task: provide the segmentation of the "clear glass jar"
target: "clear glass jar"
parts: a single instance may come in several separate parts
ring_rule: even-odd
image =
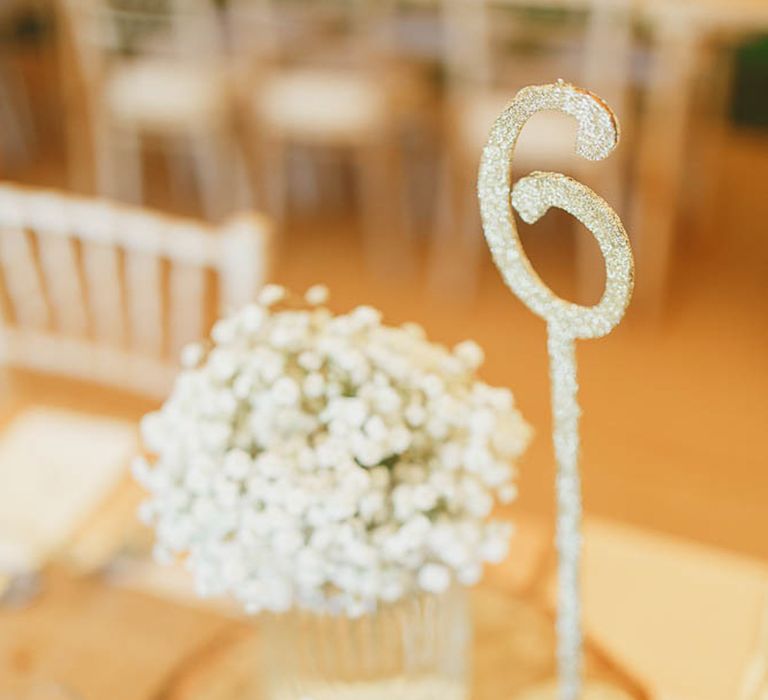
[[[467,593],[464,588],[454,587],[441,594],[419,594],[390,605],[383,605],[374,613],[357,618],[317,614],[297,609],[285,614],[264,616],[263,633],[265,699],[272,700],[392,700],[399,697],[414,700],[466,700],[469,696],[469,659],[471,644],[471,626]]]

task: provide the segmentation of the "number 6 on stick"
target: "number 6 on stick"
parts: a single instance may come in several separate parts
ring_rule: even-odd
[[[563,82],[523,88],[495,121],[482,155],[478,183],[478,189],[484,233],[495,263],[507,284],[528,308],[547,322],[552,393],[553,437],[557,468],[558,626],[559,700],[578,700],[582,691],[582,637],[580,615],[579,566],[581,543],[581,490],[578,464],[579,442],[575,339],[605,336],[619,323],[629,303],[633,286],[633,259],[628,237],[615,211],[600,197],[582,183],[559,173],[533,172],[512,186],[510,170],[516,141],[526,121],[540,110],[559,110],[577,119],[576,153],[587,159],[599,160],[608,156],[618,142],[619,130],[615,115],[599,97]],[[525,222],[534,223],[551,207],[563,209],[579,220],[595,236],[606,265],[606,286],[600,302],[590,307],[571,303],[555,295],[534,271],[524,251],[515,224],[513,207]]]

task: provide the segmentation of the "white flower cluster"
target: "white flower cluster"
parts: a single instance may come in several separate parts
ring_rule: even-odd
[[[282,287],[267,285],[257,303],[214,325],[211,348],[193,344],[183,352],[184,369],[163,409],[144,417],[141,430],[152,460],[137,459],[133,473],[151,494],[139,514],[157,530],[156,558],[169,561],[183,554],[201,595],[232,594],[250,610],[282,611],[297,605],[355,615],[418,590],[440,592],[455,581],[469,586],[480,579],[483,563],[504,559],[512,526],[487,519],[497,498],[506,503],[515,497],[513,461],[526,447],[530,430],[513,405],[512,392],[482,384],[474,375],[484,356],[474,342],[462,342],[452,351],[426,341],[421,327],[411,324],[398,328],[381,325],[379,311],[363,306],[337,316],[321,306],[328,294],[323,286],[312,287],[305,296],[308,304],[290,304]]]

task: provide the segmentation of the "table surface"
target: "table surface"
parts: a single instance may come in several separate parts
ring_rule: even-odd
[[[59,684],[78,700],[222,699],[242,696],[246,687],[258,698],[258,619],[242,617],[225,608],[205,607],[157,582],[165,575],[139,558],[135,568],[153,571],[151,576],[122,575],[103,571],[117,548],[141,549],[149,535],[135,521],[135,508],[142,495],[128,476],[112,495],[96,510],[43,573],[39,592],[16,605],[9,598],[0,607],[0,698],[17,679]],[[482,585],[472,594],[475,617],[474,698],[504,697],[554,676],[554,624],[546,584],[552,569],[551,532],[539,521],[518,518],[520,527],[508,562],[490,569]],[[23,375],[11,379],[0,405],[0,429],[26,408],[41,405],[57,405],[135,420],[153,404],[62,381],[40,380]],[[639,683],[622,671],[606,652],[589,643],[586,664],[591,677],[608,679],[628,689],[630,698],[647,698]]]
[[[100,577],[79,577],[64,569],[56,568],[46,571],[41,592],[24,606],[0,608],[0,679],[31,678],[60,684],[78,700],[109,698],[113,700],[165,699],[182,700],[230,700],[259,697],[259,620],[238,618],[219,611],[167,599],[148,592],[107,584]],[[554,677],[554,628],[551,613],[535,598],[495,587],[502,575],[472,592],[475,635],[472,697],[481,700],[509,697]],[[627,691],[626,698],[648,698],[637,682],[627,676],[604,652],[589,644],[586,662],[588,677],[618,685]]]
[[[128,566],[115,565],[115,550],[145,551],[150,535],[135,522],[135,508],[142,494],[126,474],[125,480],[85,523],[43,574],[40,592],[18,606],[0,598],[0,699],[6,700],[8,684],[23,678],[63,684],[74,700],[186,700],[258,697],[259,619],[246,618],[225,607],[203,606],[190,595],[188,582],[137,557],[128,557]],[[768,568],[761,562],[680,539],[589,518],[585,528],[584,599],[588,676],[621,685],[630,698],[672,698],[676,700],[734,700],[749,660],[760,651],[761,615],[768,619]],[[520,690],[554,677],[554,573],[553,530],[546,521],[515,512],[518,530],[507,562],[488,569],[482,584],[472,593],[475,616],[474,699],[514,697]],[[33,406],[54,405],[134,420],[153,404],[127,397],[104,396],[104,391],[48,381],[10,385],[0,395],[0,429],[22,411]]]

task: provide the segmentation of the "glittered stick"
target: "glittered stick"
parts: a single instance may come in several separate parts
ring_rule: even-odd
[[[558,618],[557,623],[559,684],[560,700],[578,700],[582,685],[582,637],[580,615],[579,566],[581,546],[581,489],[578,463],[579,441],[575,339],[605,336],[619,323],[628,305],[633,285],[633,260],[628,238],[617,215],[606,202],[582,183],[557,173],[534,172],[512,186],[510,168],[516,140],[527,119],[540,110],[560,110],[578,119],[576,152],[590,161],[605,158],[618,143],[618,125],[612,112],[596,95],[559,81],[553,85],[533,86],[522,89],[495,122],[481,160],[478,188],[484,232],[495,262],[508,286],[529,308],[547,322],[552,394],[553,438],[557,468],[557,480]],[[606,262],[606,286],[601,300],[591,308],[574,304],[555,295],[535,273],[524,251],[516,229],[513,207],[525,222],[534,223],[552,206],[573,214],[595,237]]]

